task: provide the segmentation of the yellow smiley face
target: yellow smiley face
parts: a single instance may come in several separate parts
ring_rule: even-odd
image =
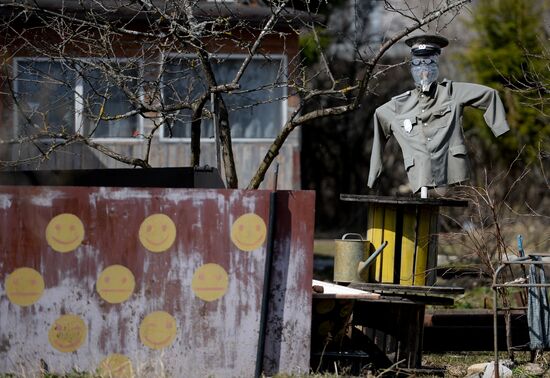
[[[140,324],[139,333],[141,342],[148,347],[154,349],[162,349],[172,344],[176,336],[177,330],[176,321],[174,317],[168,313],[163,311],[156,311],[146,316]]]
[[[46,233],[46,239],[51,248],[58,252],[64,253],[72,251],[79,247],[85,235],[83,224],[79,218],[73,214],[68,213],[64,213],[58,215],[51,219],[46,228],[45,235]]]
[[[67,353],[75,351],[82,345],[85,340],[87,335],[87,331],[85,323],[79,316],[68,314],[69,315],[64,315],[58,318],[51,327],[48,333],[48,338],[51,345],[59,351]]]
[[[198,268],[195,272],[192,279],[192,290],[196,296],[205,301],[213,301],[222,297],[226,293],[228,286],[228,275],[224,268],[217,264],[209,263]]]
[[[253,213],[247,213],[236,219],[231,228],[231,239],[238,248],[244,251],[252,251],[258,248],[264,243],[267,234],[266,229],[266,225],[263,219],[259,216]]]
[[[152,252],[163,252],[170,248],[174,242],[176,237],[176,227],[171,218],[164,214],[159,213],[147,217],[142,223],[139,230],[139,240],[146,249]]]
[[[7,276],[5,283],[5,288],[8,298],[11,302],[20,306],[27,306],[31,305],[40,299],[44,291],[45,284],[43,278],[40,273],[33,269],[27,267],[23,267],[15,270]]]
[[[131,362],[129,358],[121,354],[111,354],[102,360],[99,367],[98,371],[101,378],[111,378],[115,377],[120,378],[130,378],[134,377],[133,370]]]
[[[96,285],[96,289],[99,295],[106,301],[113,304],[122,302],[128,299],[133,293],[135,286],[135,279],[133,273],[127,268],[121,265],[111,265],[102,271],[98,278]]]

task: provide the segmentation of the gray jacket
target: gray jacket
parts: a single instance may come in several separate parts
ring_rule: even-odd
[[[463,106],[470,106],[485,110],[484,119],[495,136],[500,136],[509,130],[505,115],[504,108],[496,90],[477,84],[454,82],[443,80],[428,94],[424,94],[415,89],[394,97],[388,102],[376,109],[374,116],[374,137],[368,182],[368,186],[372,187],[382,172],[382,156],[384,147],[388,139],[394,135],[402,150],[404,163],[413,192],[417,192],[422,186],[437,187],[460,182],[469,179],[469,162],[462,129]]]

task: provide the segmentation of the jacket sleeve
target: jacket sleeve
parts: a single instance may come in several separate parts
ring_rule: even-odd
[[[509,131],[509,126],[506,120],[506,113],[502,102],[496,90],[492,88],[478,84],[466,83],[452,83],[453,97],[465,106],[470,106],[485,110],[484,117],[486,123],[490,128],[495,136],[497,137]]]
[[[383,116],[382,111],[379,107],[375,112],[373,117],[374,135],[371,155],[368,182],[367,184],[369,188],[373,187],[381,173],[383,165],[382,156],[385,145],[390,136],[390,131],[389,124]]]

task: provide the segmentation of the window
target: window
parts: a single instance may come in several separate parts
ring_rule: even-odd
[[[132,105],[125,93],[96,68],[91,68],[86,60],[78,61],[45,60],[35,59],[17,59],[15,65],[15,93],[17,101],[16,112],[17,127],[20,135],[30,135],[40,132],[71,134],[77,132],[96,138],[131,138],[141,132],[141,117],[136,115],[110,121],[97,120],[101,107],[105,117],[124,114],[132,109]],[[139,94],[137,81],[139,70],[135,68],[120,70],[119,76],[124,78],[123,83],[130,92]]]
[[[141,127],[140,117],[136,115],[115,120],[106,121],[102,120],[97,121],[100,110],[103,106],[105,116],[122,115],[127,113],[133,109],[132,105],[124,91],[118,86],[112,84],[105,76],[102,72],[97,69],[89,69],[79,76],[82,81],[82,85],[78,85],[78,89],[83,91],[77,94],[77,103],[81,104],[81,110],[84,116],[81,121],[76,124],[82,124],[84,135],[91,135],[95,138],[131,138],[142,132]],[[123,79],[122,85],[133,95],[139,96],[138,79],[139,71],[135,68],[131,68],[115,74]]]
[[[286,118],[286,61],[283,56],[269,58],[261,57],[253,58],[240,81],[241,87],[237,92],[222,95],[228,108],[232,138],[272,138],[277,135]],[[183,57],[169,57],[165,65],[163,95],[166,105],[174,104],[179,101],[188,102],[196,99],[208,89],[197,58],[191,57]],[[189,138],[191,134],[191,110],[185,109],[166,116],[167,125],[163,131],[163,138]],[[225,84],[232,80],[243,62],[244,57],[234,56],[213,58],[212,65],[218,84]],[[211,120],[205,118],[202,123],[201,138],[212,139],[214,133]],[[210,110],[210,101],[205,105]]]
[[[72,89],[76,79],[74,73],[63,69],[62,63],[57,62],[26,60],[17,60],[16,65],[16,77],[15,84],[17,117],[15,117],[20,135],[31,135],[37,132],[46,131],[57,133],[69,130],[74,130],[75,103]]]

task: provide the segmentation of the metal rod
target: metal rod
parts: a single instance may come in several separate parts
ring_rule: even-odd
[[[494,377],[499,378],[499,372],[498,365],[499,367],[498,354],[498,327],[497,329],[498,323],[498,315],[496,310],[497,308],[497,291],[496,287],[493,287],[494,292],[493,301],[493,309],[495,309],[493,316],[493,322],[494,344]],[[496,272],[495,277],[496,279]]]
[[[262,300],[261,306],[259,334],[256,361],[255,378],[261,377],[263,369],[263,362],[265,346],[266,332],[266,328],[271,280],[271,271],[273,260],[273,255],[276,215],[276,197],[277,191],[270,192],[269,215],[269,221],[267,238],[266,253],[264,269],[264,278]]]
[[[532,287],[536,288],[539,287],[550,287],[550,283],[546,284],[501,284],[493,285],[493,288],[497,288],[516,287],[525,287],[523,288]]]
[[[511,261],[503,261],[497,268],[493,276],[493,282],[492,286],[493,292],[493,325],[494,347],[494,378],[500,378],[498,351],[498,310],[499,312],[498,303],[498,289],[508,287],[521,287],[525,288],[532,287],[550,287],[550,284],[534,284],[530,283],[524,284],[497,284],[498,277],[502,269],[511,265],[540,265],[547,264],[549,262],[532,260],[532,256],[537,256],[535,255],[524,256],[521,250],[520,252],[523,256]],[[522,250],[521,240],[518,240],[518,245]]]

